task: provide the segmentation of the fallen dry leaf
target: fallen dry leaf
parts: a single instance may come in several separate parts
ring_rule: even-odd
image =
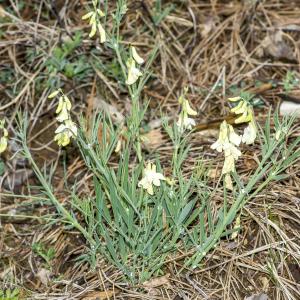
[[[0,18],[4,18],[6,16],[5,11],[2,5],[0,5]]]
[[[10,172],[9,173],[8,175],[4,177],[3,183],[3,187],[6,189],[10,190],[15,191],[19,188],[33,175],[33,171],[29,169],[25,168],[26,169],[21,169]],[[2,180],[2,176],[0,176],[0,181]]]
[[[274,34],[266,36],[262,42],[261,45],[262,47],[257,54],[260,58],[261,57],[265,55],[270,56],[276,59],[284,59],[290,61],[296,60],[292,49],[283,38],[283,32],[280,30],[274,33]]]
[[[154,278],[148,281],[144,282],[143,286],[146,288],[153,288],[158,287],[164,285],[169,285],[170,283],[169,278],[170,274],[166,274],[166,275],[160,277]]]
[[[110,141],[110,134],[108,130],[105,131],[107,132],[103,132],[103,123],[101,122],[100,121],[97,133],[97,135],[98,141],[101,145],[103,140],[103,136],[105,133],[105,137],[108,144]]]
[[[208,177],[213,179],[220,178],[221,174],[221,169],[219,168],[215,168],[213,169],[209,169],[207,173],[207,175]]]
[[[189,27],[193,27],[193,23],[190,21],[186,19],[182,18],[169,15],[168,14],[165,18],[166,21],[173,24],[176,23],[179,25]]]
[[[288,101],[283,101],[280,106],[280,110],[279,108],[280,114],[282,116],[293,115],[300,116],[300,104]]]
[[[249,157],[251,156],[246,156],[248,157],[244,157],[243,163],[247,171],[248,170],[256,170],[258,165],[256,161],[252,158]]]
[[[289,101],[293,102],[297,104],[300,104],[300,89],[294,89],[288,92],[285,92],[279,93],[278,96],[281,97],[283,101]]]
[[[207,38],[209,35],[216,27],[215,21],[217,21],[212,17],[211,16],[206,18],[204,23],[199,26],[201,31],[201,35],[203,38]]]
[[[163,134],[162,134],[160,129],[154,129],[145,134],[142,135],[143,144],[146,148],[148,150],[152,150],[156,149],[160,146],[165,142],[163,138]]]
[[[263,277],[259,277],[260,282],[261,280],[262,286],[263,291],[268,291],[269,287],[269,279],[267,277],[261,276]]]
[[[253,295],[252,295],[249,297],[245,298],[245,300],[268,300],[268,296],[266,294],[262,293],[259,294]]]
[[[37,276],[43,285],[48,285],[49,281],[50,281],[51,271],[47,269],[43,268],[42,268],[38,271]]]
[[[108,290],[106,291],[92,292],[86,295],[82,300],[106,300],[111,298],[115,296],[119,293],[119,290]]]
[[[125,119],[124,115],[120,113],[116,107],[99,98],[100,97],[96,97],[93,102],[94,106],[94,109],[97,109],[102,110],[110,116],[112,120],[115,124],[120,124],[124,123]]]

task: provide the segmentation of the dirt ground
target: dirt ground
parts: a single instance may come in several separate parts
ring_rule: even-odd
[[[123,281],[120,272],[100,258],[96,270],[78,259],[86,252],[85,242],[77,233],[54,221],[56,214],[55,208],[36,189],[37,182],[28,163],[16,154],[20,146],[12,141],[9,150],[1,159],[1,168],[6,167],[0,176],[1,189],[0,208],[0,290],[18,289],[20,299],[171,299],[175,300],[198,299],[238,299],[259,300],[300,299],[299,233],[300,229],[300,165],[290,168],[290,178],[270,186],[245,206],[241,214],[242,229],[235,240],[224,240],[211,252],[196,270],[189,270],[179,273],[185,253],[179,249],[177,257],[170,257],[163,277],[150,280],[146,285],[133,286]],[[139,46],[143,57],[147,57],[154,47],[158,45],[158,53],[153,64],[153,74],[143,92],[144,99],[151,100],[145,122],[150,128],[150,141],[145,147],[151,157],[154,150],[160,154],[162,164],[170,159],[172,145],[160,126],[161,111],[172,119],[179,113],[178,97],[184,86],[189,86],[188,98],[198,113],[196,130],[192,135],[191,154],[185,164],[185,175],[189,176],[190,168],[201,154],[212,171],[210,175],[211,185],[219,175],[221,159],[214,153],[207,151],[217,136],[220,122],[225,118],[231,118],[226,98],[245,90],[257,95],[258,103],[255,110],[258,122],[264,122],[269,109],[273,110],[285,100],[300,103],[300,83],[284,89],[288,71],[299,78],[300,48],[300,1],[266,0],[225,1],[211,0],[167,1],[129,0],[127,13],[122,23],[121,33],[125,41]],[[83,113],[90,117],[94,109],[104,101],[110,104],[109,109],[117,111],[122,117],[129,114],[130,100],[125,90],[121,90],[115,80],[119,76],[111,50],[88,38],[88,27],[81,17],[86,11],[86,0],[52,1],[1,0],[0,6],[0,117],[6,117],[10,136],[15,134],[17,111],[27,111],[29,122],[28,142],[39,165],[54,165],[56,171],[53,180],[56,194],[63,204],[67,202],[66,192],[76,180],[83,193],[89,192],[91,178],[75,145],[61,151],[53,141],[55,126],[55,108],[47,98],[47,92],[51,86],[62,85],[72,98],[76,117]],[[258,149],[245,146],[243,160],[238,167],[244,179],[256,168],[255,153]],[[28,195],[29,190],[34,197],[8,197],[11,191],[19,195]],[[79,39],[78,45],[68,45],[68,38]],[[295,132],[300,134],[299,123],[297,119]],[[42,255],[46,253],[50,258],[48,262]],[[167,14],[160,20],[165,8]],[[56,54],[59,48],[64,54]],[[156,6],[161,1],[162,8]]]

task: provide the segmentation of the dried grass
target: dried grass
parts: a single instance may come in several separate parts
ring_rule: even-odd
[[[225,240],[209,255],[198,270],[179,273],[182,256],[189,255],[178,249],[178,257],[170,258],[166,268],[168,276],[163,285],[143,286],[130,286],[123,282],[121,274],[100,259],[96,270],[91,270],[87,263],[76,264],[76,259],[86,251],[84,243],[76,232],[70,232],[57,225],[46,227],[43,219],[25,218],[1,218],[2,228],[0,235],[0,251],[2,258],[0,265],[0,286],[11,283],[31,291],[29,299],[97,299],[161,299],[240,299],[256,293],[265,292],[272,299],[300,299],[299,241],[300,219],[299,166],[294,166],[289,179],[270,187],[246,206],[241,215],[242,230],[237,239],[230,241]],[[207,1],[191,0],[187,2],[173,1],[176,7],[157,27],[153,20],[153,1],[130,1],[129,9],[122,27],[123,40],[139,46],[145,58],[156,44],[160,48],[154,63],[154,75],[144,92],[145,99],[150,99],[148,122],[160,118],[160,109],[172,119],[178,112],[177,97],[184,86],[190,86],[189,98],[194,107],[200,110],[198,130],[191,138],[192,147],[191,154],[185,164],[186,175],[200,156],[213,169],[220,168],[221,160],[208,149],[214,138],[220,119],[230,115],[226,101],[232,87],[247,90],[254,88],[257,81],[267,85],[271,80],[278,84],[256,92],[264,102],[264,106],[256,111],[259,120],[264,120],[269,107],[276,107],[280,102],[283,91],[281,83],[288,69],[299,73],[300,5],[291,1]],[[5,22],[0,24],[3,36],[0,42],[1,75],[11,69],[13,78],[0,81],[0,113],[7,118],[12,136],[16,112],[20,109],[27,111],[30,119],[30,138],[32,150],[40,161],[54,162],[57,167],[55,179],[61,200],[66,202],[58,148],[52,143],[53,125],[53,106],[46,99],[46,93],[38,90],[38,79],[47,76],[43,64],[51,54],[54,47],[76,31],[85,27],[80,18],[84,11],[84,1],[24,1],[25,9],[18,11],[15,0],[5,1],[0,10],[1,16],[5,15]],[[79,85],[62,75],[66,88],[76,101],[76,112],[84,111],[91,91],[112,104],[125,115],[130,108],[127,97],[110,78],[98,71],[87,78]],[[36,205],[35,200],[2,198],[0,212],[5,213],[41,216],[55,213],[51,207]],[[41,242],[55,249],[52,279],[45,287],[36,275],[43,265],[42,260],[31,252],[32,242]],[[70,184],[76,178],[84,193],[90,192],[89,175],[84,172],[83,164],[74,148],[67,151],[67,175],[65,179]],[[247,155],[238,167],[244,179],[256,165],[253,161],[254,153],[245,148]],[[161,154],[162,164],[169,160],[171,153],[171,143],[166,142],[156,150]],[[83,45],[76,50],[75,55],[87,54],[97,44],[84,38]],[[272,39],[279,30],[283,34],[282,42],[266,46],[266,38]],[[101,47],[101,60],[110,62],[113,54],[107,49]],[[16,187],[21,193],[27,189],[26,182],[32,182],[33,178],[28,178]],[[8,176],[22,166],[10,165]],[[216,207],[222,199],[221,190],[215,196]],[[32,61],[28,61],[28,50],[35,51]],[[286,57],[287,49],[293,52],[293,57]],[[96,93],[92,86],[96,77]]]

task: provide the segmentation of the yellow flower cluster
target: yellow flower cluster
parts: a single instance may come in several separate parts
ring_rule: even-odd
[[[8,142],[8,132],[6,128],[5,127],[5,120],[3,119],[4,120],[0,120],[0,130],[2,133],[2,135],[0,139],[0,154],[4,152],[7,148]]]
[[[70,111],[72,107],[72,105],[68,97],[63,93],[61,89],[58,89],[49,95],[48,99],[52,99],[59,95],[59,102],[56,111],[57,116],[56,118],[58,122],[63,123],[56,129],[55,133],[54,142],[55,140],[58,144],[58,145],[63,147],[69,144],[71,139],[72,138],[76,139],[77,133],[77,127],[76,125],[71,119]]]
[[[182,132],[186,129],[187,129],[191,130],[194,125],[195,127],[195,121],[194,119],[189,117],[189,115],[193,116],[197,115],[197,112],[191,108],[191,107],[187,98],[186,100],[186,94],[188,90],[187,86],[184,90],[184,91],[179,98],[178,101],[181,106],[181,110],[178,121],[177,120],[177,125],[180,131]]]
[[[235,162],[241,154],[240,150],[237,148],[241,142],[248,144],[254,143],[257,134],[257,130],[255,122],[254,113],[251,105],[241,97],[235,97],[227,99],[232,102],[239,102],[235,107],[231,109],[232,112],[240,116],[235,120],[235,124],[248,123],[248,125],[244,130],[243,136],[236,134],[232,126],[225,121],[224,120],[220,127],[219,138],[216,142],[211,145],[211,148],[216,150],[220,152],[224,151],[225,159],[222,171],[222,174],[225,175],[224,182],[225,180],[225,186],[229,189],[233,188],[231,179],[230,174],[235,171]]]
[[[135,47],[133,46],[131,46],[130,50],[130,54],[131,54],[130,58],[127,60],[126,65],[128,69],[128,76],[126,82],[127,85],[131,85],[135,83],[138,79],[139,77],[143,75],[143,74],[139,68],[137,67],[136,66],[136,62],[138,65],[142,65],[144,62],[143,58],[141,58],[137,52]]]
[[[94,11],[89,12],[83,16],[82,17],[83,20],[89,20],[89,25],[91,26],[91,30],[89,36],[91,38],[96,35],[97,30],[98,30],[100,38],[100,43],[102,43],[106,42],[106,33],[99,19],[105,16],[104,12],[96,7],[99,1],[95,0],[93,2],[94,7]]]
[[[241,97],[236,97],[232,98],[228,98],[229,101],[234,102],[239,102],[235,107],[230,110],[237,115],[241,115],[235,120],[235,124],[248,123],[248,126],[244,129],[244,133],[242,137],[242,142],[248,144],[253,144],[256,138],[257,132],[257,130],[255,122],[253,110],[252,106],[248,103]]]
[[[241,144],[242,137],[235,133],[233,127],[224,120],[220,127],[219,137],[217,141],[211,145],[211,148],[220,152],[224,152],[225,159],[222,171],[222,174],[225,175],[225,184],[228,189],[232,189],[232,181],[230,175],[230,173],[235,171],[235,161],[241,156],[241,152],[237,147]]]

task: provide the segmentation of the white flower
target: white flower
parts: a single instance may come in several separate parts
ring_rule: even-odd
[[[242,140],[242,137],[240,135],[236,134],[234,130],[232,125],[229,124],[228,126],[229,132],[229,141],[233,144],[237,146],[239,146]]]
[[[220,127],[219,137],[217,141],[211,145],[211,148],[218,151],[219,152],[230,149],[234,152],[238,151],[238,149],[234,146],[238,146],[240,143],[242,138],[234,132],[234,130],[232,126],[226,123],[228,122],[224,121],[223,121]],[[232,149],[236,149],[235,151]]]
[[[131,46],[131,50],[133,59],[137,62],[136,63],[140,65],[144,63],[144,59],[142,57],[141,58],[137,52],[135,47],[133,46]]]
[[[184,131],[184,129],[188,129],[191,130],[193,126],[197,125],[196,124],[194,119],[190,118],[189,118],[187,114],[180,114],[179,118],[176,124],[177,124],[178,128],[179,126],[180,131]]]
[[[219,152],[225,151],[225,156],[232,155],[230,154],[234,155],[235,159],[237,159],[241,154],[241,152],[235,147],[239,145],[242,139],[242,137],[235,133],[233,127],[225,121],[223,121],[220,127],[220,131],[218,140],[214,143],[211,146],[211,148],[218,151]]]
[[[224,145],[229,142],[228,137],[228,129],[227,122],[225,121],[223,121],[220,126],[219,137],[217,141],[211,145],[211,149],[216,150],[219,152],[222,152],[224,149]]]
[[[138,79],[139,77],[143,75],[141,71],[137,68],[135,64],[135,60],[131,58],[127,60],[128,73],[128,77],[126,81],[127,86],[128,85],[131,85],[135,83]]]
[[[236,160],[241,156],[241,152],[236,146],[231,143],[227,143],[223,145],[225,146],[224,147],[223,150],[224,148],[225,157],[230,156],[234,156],[232,157]]]
[[[56,135],[55,136],[54,141],[57,141],[58,145],[63,147],[69,144],[70,143],[70,139],[73,138],[75,139],[77,135],[77,128],[76,124],[72,121],[71,120],[67,120],[57,128],[55,132]]]
[[[248,144],[253,144],[256,138],[257,131],[256,126],[253,120],[249,123],[249,124],[244,130],[244,132],[242,138],[242,142]]]
[[[144,177],[139,181],[138,186],[144,188],[142,189],[146,189],[149,194],[152,195],[154,194],[153,187],[153,185],[158,186],[160,186],[160,180],[166,180],[166,179],[163,174],[156,172],[156,165],[149,162],[144,170]]]

